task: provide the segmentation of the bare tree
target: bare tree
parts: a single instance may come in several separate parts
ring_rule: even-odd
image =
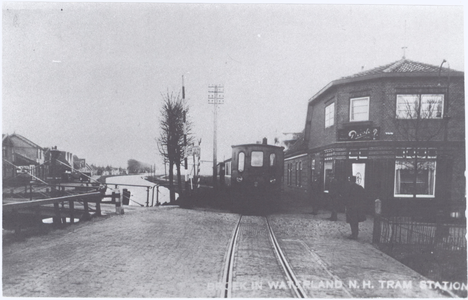
[[[175,201],[175,196],[173,172],[175,166],[177,170],[178,187],[180,194],[182,191],[181,166],[185,153],[184,126],[184,114],[186,118],[188,114],[188,107],[185,106],[181,97],[168,93],[162,96],[164,100],[162,109],[161,110],[161,117],[160,126],[161,132],[159,138],[157,139],[159,152],[169,164],[169,178],[170,200],[171,202]],[[185,133],[188,145],[191,141],[191,125],[187,119],[185,126]]]

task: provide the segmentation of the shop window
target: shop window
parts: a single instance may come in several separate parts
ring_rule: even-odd
[[[396,104],[396,119],[441,119],[443,116],[444,98],[444,94],[401,94],[397,95]]]
[[[325,107],[325,126],[326,128],[334,125],[335,106],[335,103],[333,102]]]
[[[413,197],[415,192],[417,197],[434,197],[435,193],[436,167],[436,160],[425,160],[417,163],[417,168],[415,168],[414,161],[406,160],[396,160],[395,167],[395,182],[394,197]],[[416,178],[416,184],[414,183]]]
[[[263,152],[261,151],[252,151],[251,156],[251,166],[254,167],[262,167],[263,165]]]
[[[350,122],[361,121],[368,121],[369,119],[369,97],[363,97],[359,98],[354,98],[350,99]]]

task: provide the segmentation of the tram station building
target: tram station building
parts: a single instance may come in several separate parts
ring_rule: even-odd
[[[366,190],[369,212],[373,212],[374,199],[382,200],[384,210],[402,214],[409,213],[442,212],[453,217],[464,217],[466,192],[465,181],[465,132],[464,73],[447,68],[445,61],[439,66],[404,59],[333,81],[308,100],[305,128],[303,133],[285,154],[284,177],[284,191],[303,197],[322,196],[325,203],[331,176],[344,184],[348,177],[353,175]]]

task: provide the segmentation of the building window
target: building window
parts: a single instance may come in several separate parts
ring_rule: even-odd
[[[263,165],[263,152],[261,151],[252,151],[251,156],[251,166],[254,167],[262,167]]]
[[[298,184],[298,164],[297,162],[293,165],[295,165],[295,186],[299,185]]]
[[[443,116],[444,98],[444,94],[403,94],[397,95],[396,108],[396,118],[401,119],[441,119]]]
[[[335,106],[335,103],[333,102],[325,107],[325,126],[326,128],[334,125]]]
[[[359,98],[354,98],[350,99],[350,122],[361,121],[368,121],[369,119],[369,97],[363,97]]]
[[[303,161],[299,162],[299,173],[298,186],[302,186],[302,162]]]
[[[245,159],[245,154],[244,152],[240,152],[238,155],[238,170],[239,172],[243,172],[244,171]]]
[[[394,197],[413,197],[415,192],[417,197],[434,197],[435,193],[436,165],[436,160],[426,160],[418,162],[416,168],[413,160],[396,160],[395,165],[395,182]],[[414,184],[416,179],[416,185]]]

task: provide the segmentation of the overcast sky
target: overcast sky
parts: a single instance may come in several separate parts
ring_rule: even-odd
[[[127,166],[127,160],[131,158],[150,163],[160,163],[155,138],[159,136],[158,126],[163,93],[169,92],[180,93],[183,75],[195,136],[202,139],[202,159],[212,161],[213,105],[208,105],[208,84],[224,84],[225,104],[220,105],[218,116],[218,161],[229,158],[232,144],[253,143],[267,136],[272,143],[275,136],[281,138],[283,132],[300,132],[304,129],[308,99],[333,80],[399,60],[403,55],[402,47],[406,46],[406,58],[438,66],[445,58],[452,69],[464,71],[463,6],[421,5],[388,5],[240,4],[82,3],[39,3],[3,2],[3,48],[2,133],[19,133],[43,147],[57,146],[97,165]],[[206,162],[204,170],[209,172],[211,165]]]

